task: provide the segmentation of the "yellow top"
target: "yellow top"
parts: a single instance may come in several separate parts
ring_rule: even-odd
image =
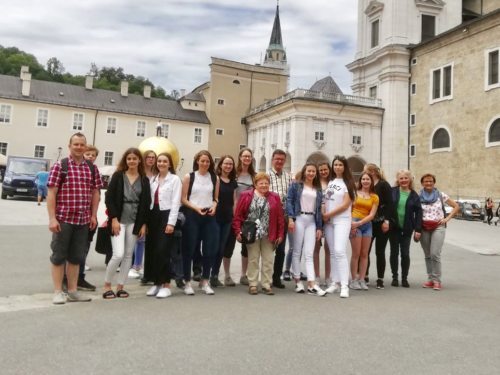
[[[379,198],[377,194],[372,193],[369,198],[364,198],[359,195],[357,195],[353,205],[352,214],[352,218],[362,219],[369,215],[371,211],[373,205],[379,203]]]

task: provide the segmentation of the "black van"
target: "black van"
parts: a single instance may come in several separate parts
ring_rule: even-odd
[[[50,163],[48,159],[35,158],[25,157],[9,156],[7,162],[6,168],[2,184],[1,198],[5,199],[9,196],[24,196],[36,198],[38,193],[35,181],[36,175],[39,171],[49,171],[49,165]]]

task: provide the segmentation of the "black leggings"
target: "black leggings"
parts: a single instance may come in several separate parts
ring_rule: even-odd
[[[381,229],[382,222],[376,223],[372,221],[373,231],[373,235],[372,240],[370,246],[369,255],[371,252],[372,246],[375,241],[376,267],[377,265],[377,279],[384,279],[385,270],[386,268],[386,261],[385,250],[387,243],[389,239],[389,232],[384,233]],[[366,275],[367,276],[369,275],[368,271],[370,266],[370,255],[368,258],[368,265]]]

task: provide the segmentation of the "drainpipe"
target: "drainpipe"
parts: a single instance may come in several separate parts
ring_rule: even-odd
[[[408,145],[407,152],[407,169],[410,170],[410,115],[411,117],[410,111],[411,85],[411,64],[413,53],[412,49],[411,51],[410,49],[410,57],[408,63],[409,74],[408,83],[408,107],[407,128]]]
[[[92,145],[96,146],[95,145],[96,137],[97,118],[99,110],[96,110],[94,122],[93,139]]]

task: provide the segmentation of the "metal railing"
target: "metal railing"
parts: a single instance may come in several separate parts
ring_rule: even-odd
[[[382,108],[382,102],[380,99],[333,93],[325,93],[302,89],[298,88],[282,96],[264,103],[250,110],[249,116],[250,115],[257,113],[292,99],[313,99],[335,103],[360,105],[377,108]]]

